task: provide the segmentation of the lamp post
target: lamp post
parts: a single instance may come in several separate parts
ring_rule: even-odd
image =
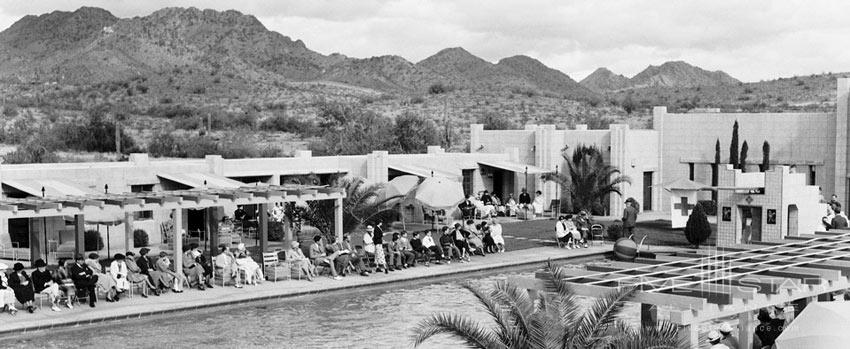
[[[525,166],[525,170],[524,172],[525,176],[524,183],[524,187],[527,191],[528,187],[527,185],[528,181],[528,168],[529,167]],[[528,215],[527,210],[528,212],[528,204],[523,204],[523,209],[525,214],[524,219],[528,220]]]
[[[558,212],[560,215],[561,211],[560,212],[561,204],[561,200],[560,183],[558,179],[559,175],[559,167],[557,164],[555,167],[555,172],[556,182],[555,180],[556,186],[556,197],[558,201]]]
[[[43,238],[45,257],[45,261],[49,260],[49,246],[47,234],[47,230],[46,217],[47,216],[43,217],[43,232],[44,240]],[[46,194],[46,190],[44,186],[41,188],[42,198],[45,198]]]

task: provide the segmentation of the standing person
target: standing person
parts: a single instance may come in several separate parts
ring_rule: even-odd
[[[62,311],[58,306],[59,299],[61,295],[59,284],[54,279],[53,275],[46,268],[47,265],[43,259],[39,259],[34,262],[36,270],[32,272],[32,279],[34,292],[38,294],[44,294],[48,296],[51,303],[51,310],[55,312]],[[70,305],[70,297],[68,301]]]
[[[707,338],[707,342],[711,345],[710,349],[731,349],[725,345],[721,343],[722,337],[722,335],[716,330],[712,330],[708,333]]]
[[[623,212],[622,223],[623,223],[624,233],[629,236],[633,235],[637,217],[638,211],[636,205],[635,199],[631,198],[628,198],[625,203],[625,208]]]
[[[831,204],[836,215],[832,218],[831,225],[831,229],[844,229],[848,227],[848,221],[847,216],[842,213],[841,208],[841,204],[837,202]]]
[[[778,338],[784,329],[784,320],[773,318],[768,310],[764,309],[760,309],[757,318],[760,323],[757,326],[755,330],[755,336],[759,339],[761,344],[760,348],[768,349],[774,346],[776,338]]]
[[[96,298],[95,288],[98,281],[98,277],[90,267],[85,262],[85,260],[82,254],[77,254],[75,257],[75,262],[69,269],[69,273],[75,287],[77,293],[77,297],[88,297],[90,307],[95,308]]]
[[[384,240],[382,226],[382,222],[378,222],[375,227],[367,226],[367,232],[369,232],[371,227],[372,238],[372,242],[374,246],[375,263],[378,268],[378,272],[380,272],[382,267],[385,274],[388,274],[389,270],[386,258],[384,246]]]
[[[722,336],[721,343],[732,349],[739,349],[739,345],[738,340],[735,336],[732,335],[733,330],[731,326],[728,322],[723,322],[718,329]]]
[[[15,263],[13,267],[13,273],[9,274],[8,285],[13,289],[16,299],[31,313],[33,313],[35,309],[34,304],[34,291],[31,279],[28,274],[24,271],[24,267],[22,263]]]
[[[494,253],[498,252],[498,248],[495,243],[493,239],[490,227],[487,221],[481,222],[481,230],[483,233],[483,240],[482,238],[484,248],[484,252],[489,253]],[[493,219],[490,220],[492,223]]]

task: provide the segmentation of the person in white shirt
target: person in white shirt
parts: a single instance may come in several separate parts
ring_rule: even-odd
[[[566,247],[569,241],[569,236],[566,223],[566,220],[564,216],[559,216],[557,223],[556,221],[555,230],[556,238],[560,247]]]
[[[499,254],[505,252],[505,242],[504,238],[502,234],[502,226],[495,220],[491,220],[489,225],[490,235],[493,240],[493,243],[497,246]]]
[[[431,230],[427,230],[424,237],[421,240],[423,248],[432,251],[435,255],[439,257],[440,260],[446,259],[442,247],[437,244],[433,239]]]
[[[110,265],[109,272],[111,276],[114,281],[115,285],[114,287],[117,293],[115,298],[117,299],[119,294],[124,292],[129,289],[130,285],[127,279],[128,271],[127,266],[125,262],[125,255],[118,253],[120,254],[115,254],[113,260]]]
[[[533,210],[533,213],[536,215],[542,214],[544,211],[544,204],[542,192],[538,190],[538,191],[535,192],[535,197],[531,205]]]

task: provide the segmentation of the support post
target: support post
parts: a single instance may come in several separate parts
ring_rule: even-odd
[[[689,324],[687,325],[681,325],[678,332],[680,340],[683,344],[685,348],[690,348],[695,349],[699,348],[699,341],[698,324]]]
[[[183,227],[183,208],[178,208],[173,210],[172,216],[174,229],[173,244],[174,251],[173,252],[174,256],[173,257],[175,272],[183,276],[183,269],[182,267],[183,263],[182,259],[183,255],[182,251]]]
[[[754,330],[752,325],[753,323],[753,313],[749,311],[738,314],[738,322],[739,320],[738,329],[738,338],[739,348],[752,348],[753,342]]]
[[[84,237],[85,231],[85,226],[84,224],[85,220],[83,214],[76,214],[74,220],[74,228],[75,254],[81,254],[81,255],[85,253]]]
[[[47,244],[43,237],[45,234],[45,224],[42,223],[44,218],[28,218],[29,224],[29,235],[30,257],[30,262],[40,258],[42,254],[46,254],[46,249],[43,250],[43,245]]]
[[[209,234],[210,254],[210,261],[213,257],[217,252],[218,246],[220,242],[219,239],[218,223],[220,219],[219,216],[219,211],[223,208],[217,207],[212,207],[205,209],[206,223]]]
[[[343,199],[338,197],[335,201],[334,210],[335,208],[334,223],[334,230],[337,241],[342,241],[343,235]]]
[[[641,326],[644,327],[649,326],[653,326],[657,324],[658,315],[657,314],[657,308],[654,304],[641,303]]]
[[[124,241],[125,243],[124,248],[125,246],[124,252],[133,250],[134,244],[134,216],[133,212],[125,212],[124,217],[124,227],[125,237]]]
[[[258,217],[257,216],[258,223],[259,245],[260,253],[266,252],[268,245],[268,206],[267,202],[262,204],[259,204]]]

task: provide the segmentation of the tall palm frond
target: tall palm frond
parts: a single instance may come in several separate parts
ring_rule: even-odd
[[[448,313],[438,313],[427,318],[418,325],[417,332],[414,341],[414,346],[417,347],[435,335],[445,333],[461,340],[470,348],[493,349],[506,349],[510,347],[498,342],[498,337],[489,330],[478,322],[461,315]]]
[[[597,147],[580,145],[576,148],[569,157],[565,150],[562,155],[567,165],[565,173],[548,173],[543,175],[542,179],[558,183],[566,189],[564,196],[568,195],[574,211],[583,209],[598,214],[603,212],[603,203],[608,196],[613,193],[621,195],[620,185],[624,183],[631,183],[631,179],[627,176],[621,175],[621,171],[614,166],[605,164],[601,151]]]
[[[685,347],[686,343],[678,335],[678,325],[668,321],[658,321],[655,325],[643,326],[637,330],[623,321],[617,321],[615,327],[617,332],[625,334],[612,343],[614,347],[625,349],[672,349]]]
[[[595,299],[593,304],[577,323],[578,327],[576,334],[578,335],[572,337],[572,347],[583,348],[592,348],[597,347],[601,344],[607,344],[612,337],[606,338],[605,334],[614,323],[622,310],[625,302],[634,292],[636,288],[619,288]]]

